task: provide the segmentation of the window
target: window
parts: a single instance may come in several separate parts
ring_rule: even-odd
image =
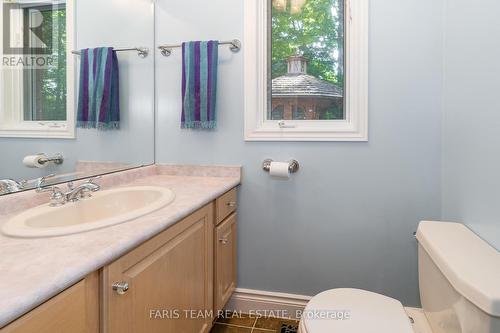
[[[34,0],[22,1],[10,1],[2,0],[1,14],[4,18],[1,28],[3,38],[2,45],[2,69],[0,79],[0,136],[9,137],[21,137],[74,138],[74,99],[73,90],[74,56],[70,53],[73,49],[72,0],[38,1]]]
[[[251,141],[367,141],[367,46],[368,0],[256,0],[246,2],[245,35],[245,139]]]

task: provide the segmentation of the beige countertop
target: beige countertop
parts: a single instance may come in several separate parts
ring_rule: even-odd
[[[241,183],[240,167],[151,166],[105,176],[98,183],[102,184],[103,190],[124,186],[160,186],[169,188],[175,192],[176,198],[174,202],[166,207],[150,214],[122,224],[74,235],[47,238],[31,239],[11,238],[0,234],[0,328],[79,281],[91,272],[95,271],[116,259],[236,186]],[[0,198],[0,227],[10,218],[25,209],[39,205],[48,203],[48,194],[39,194],[29,191]]]

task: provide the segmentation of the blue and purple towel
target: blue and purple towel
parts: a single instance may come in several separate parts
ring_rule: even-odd
[[[182,106],[181,127],[195,129],[212,129],[216,128],[216,103],[217,81],[218,57],[218,41],[212,41],[204,42],[197,41],[193,42],[186,42],[182,44],[183,63],[182,68]]]
[[[81,50],[81,59],[79,89],[79,96],[77,120],[77,127],[84,128],[96,128],[101,130],[110,129],[119,129],[120,123],[119,82],[119,69],[117,56],[115,51],[110,47]]]

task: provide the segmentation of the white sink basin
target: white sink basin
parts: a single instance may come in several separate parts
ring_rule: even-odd
[[[84,232],[123,223],[148,214],[169,205],[175,199],[175,195],[170,189],[158,187],[126,187],[94,193],[91,198],[72,203],[68,203],[59,207],[51,207],[47,204],[30,209],[12,218],[4,225],[2,230],[5,235],[26,238],[36,238],[66,235]]]

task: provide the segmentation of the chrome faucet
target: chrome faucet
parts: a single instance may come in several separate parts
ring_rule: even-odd
[[[61,206],[69,202],[76,202],[87,197],[91,197],[91,192],[95,192],[99,191],[101,187],[97,184],[94,183],[95,179],[99,179],[101,177],[95,177],[90,179],[86,182],[76,187],[74,187],[72,182],[68,183],[68,187],[69,191],[65,193],[60,190],[59,187],[55,186],[43,187],[43,183],[44,184],[47,177],[52,177],[53,175],[41,178],[38,182],[37,193],[46,192],[51,192],[50,201],[50,206],[54,207]]]
[[[94,180],[95,179],[90,179],[90,180],[76,187],[77,188],[70,189],[70,191],[65,194],[67,203],[68,202],[74,202],[78,201],[83,198],[91,196],[90,192],[95,192],[99,191],[101,187],[93,182]]]
[[[3,179],[1,180],[0,181],[0,194],[5,194],[10,193],[17,192],[25,188],[27,183],[26,179],[19,182],[11,179]]]

